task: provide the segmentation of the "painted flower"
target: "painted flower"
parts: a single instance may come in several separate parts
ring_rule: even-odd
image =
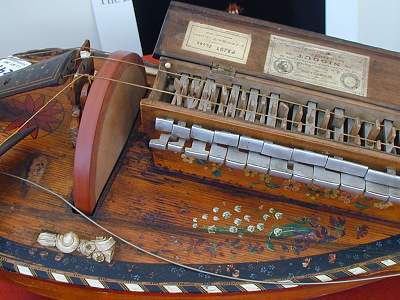
[[[336,254],[334,253],[330,253],[328,257],[328,262],[331,264],[335,263],[336,259]]]
[[[242,221],[241,220],[240,218],[235,218],[234,220],[234,224],[238,226],[239,225],[240,225]]]
[[[393,205],[393,203],[389,201],[379,201],[381,202],[376,202],[374,203],[374,207],[375,207],[379,209],[385,209]]]
[[[241,205],[237,205],[234,207],[234,211],[239,212],[241,212]]]
[[[286,180],[283,184],[283,186],[285,190],[294,191],[296,192],[300,190],[301,186],[301,183],[297,182],[293,180]]]
[[[357,226],[356,231],[356,235],[357,239],[359,239],[366,236],[368,233],[368,229],[369,229],[367,225],[363,224],[365,225]]]
[[[255,226],[251,225],[250,224],[247,228],[247,230],[248,232],[253,233],[255,230]]]
[[[348,204],[350,204],[351,203],[353,199],[353,195],[351,194],[352,193],[342,192],[339,198],[339,199],[343,201],[343,203]]]
[[[281,235],[283,231],[281,228],[275,228],[273,231],[274,235],[277,237]]]
[[[282,218],[283,214],[284,213],[278,212],[277,211],[274,215],[277,220],[280,220]]]
[[[311,258],[305,258],[303,262],[302,263],[303,268],[307,268],[309,265],[311,261]]]
[[[259,176],[260,180],[264,182],[265,183],[270,183],[271,181],[271,176],[267,174],[260,174]]]
[[[207,230],[208,228],[208,233],[212,234],[216,233],[216,226],[214,225],[210,226],[208,226]]]
[[[324,193],[324,197],[327,198],[334,199],[338,198],[340,194],[340,190],[336,189],[325,189],[323,195]]]
[[[46,104],[46,100],[44,95],[39,95],[35,100],[31,95],[27,95],[23,101],[15,100],[10,105],[10,111],[12,115],[9,120],[10,122],[4,130],[7,131],[13,131],[21,126],[36,112]],[[61,123],[64,117],[64,113],[62,105],[56,102],[51,102],[39,113],[25,125],[25,128],[37,127],[31,134],[32,138],[37,139],[40,129],[49,133],[54,131]]]
[[[225,219],[229,219],[232,215],[229,211],[225,211],[224,213],[223,211],[222,217]]]
[[[193,157],[189,157],[184,154],[181,154],[181,157],[183,162],[192,164],[194,160],[194,159]]]
[[[234,226],[230,226],[229,228],[229,232],[232,233],[237,233],[238,229],[238,228]]]

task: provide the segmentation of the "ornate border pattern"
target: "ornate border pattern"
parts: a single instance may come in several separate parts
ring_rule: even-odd
[[[218,278],[214,279],[203,274],[198,281],[178,281],[179,276],[172,276],[167,272],[177,273],[177,267],[166,264],[152,264],[151,269],[157,272],[152,280],[150,277],[144,278],[137,277],[141,268],[150,269],[148,264],[134,264],[123,262],[117,262],[106,267],[102,264],[97,263],[80,256],[65,255],[61,260],[56,256],[60,253],[51,252],[46,249],[28,247],[0,237],[0,268],[9,272],[13,272],[45,280],[51,280],[61,283],[120,291],[163,293],[221,293],[262,291],[283,288],[291,288],[299,286],[295,282],[325,282],[348,278],[352,276],[365,274],[369,272],[382,270],[400,263],[400,255],[398,247],[400,243],[400,236],[395,236],[390,238],[372,243],[337,252],[339,256],[345,256],[352,253],[366,253],[367,249],[373,254],[369,259],[358,258],[359,262],[355,263],[351,259],[346,266],[324,270],[310,275],[305,272],[294,272],[293,276],[276,284],[259,284],[229,281]],[[118,276],[118,268],[115,264],[129,265],[133,271],[130,275],[131,280],[125,280],[122,275]],[[90,264],[89,272],[77,269],[77,273],[67,267],[63,269],[61,267],[67,265],[69,260],[76,264]],[[296,270],[295,262],[301,263],[304,258],[283,261],[287,265]],[[92,275],[104,273],[98,271],[102,268],[108,268],[108,278]],[[254,280],[271,280],[266,272],[263,278],[257,276]],[[248,263],[241,266],[249,269],[254,268],[255,263]],[[311,257],[315,262],[328,254]],[[379,255],[378,249],[387,254],[386,256]],[[216,267],[213,265],[205,265],[211,269]],[[44,256],[51,259],[36,259]],[[267,266],[274,266],[273,261]]]

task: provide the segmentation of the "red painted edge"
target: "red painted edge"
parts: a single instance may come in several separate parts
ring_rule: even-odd
[[[96,161],[98,150],[98,141],[102,128],[102,122],[104,119],[107,108],[112,98],[113,91],[117,83],[107,80],[99,78],[95,78],[89,92],[83,112],[78,133],[75,153],[73,177],[74,177],[73,196],[75,206],[87,214],[91,214],[96,206],[97,200],[95,196],[95,187],[94,183],[96,170]],[[132,66],[123,62],[107,60],[97,74],[99,77],[119,79],[124,70]],[[117,51],[109,57],[118,60],[136,63],[143,64],[142,60],[137,54],[121,51]],[[143,76],[145,76],[144,67],[143,69]]]

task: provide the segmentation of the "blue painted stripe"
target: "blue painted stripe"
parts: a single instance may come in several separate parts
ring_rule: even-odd
[[[203,290],[199,287],[201,286],[180,286],[181,289],[188,293],[192,294],[196,294],[203,293]]]
[[[127,290],[123,288],[121,284],[114,282],[107,282],[109,281],[105,282],[105,284],[109,289],[119,291],[124,291]]]
[[[80,285],[86,285],[80,278],[76,277],[74,277],[68,276],[70,280],[73,284]]]
[[[50,277],[48,273],[44,271],[40,270],[33,269],[34,272],[38,278],[48,280]]]

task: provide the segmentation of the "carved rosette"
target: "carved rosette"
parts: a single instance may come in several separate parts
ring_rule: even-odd
[[[103,237],[97,237],[93,240],[88,240],[80,239],[77,234],[73,232],[69,232],[64,234],[56,234],[48,232],[43,232],[38,235],[37,242],[41,245],[47,247],[54,247],[63,253],[71,253],[75,251],[80,253],[85,256],[92,259],[97,262],[104,262],[111,263],[114,253],[115,246],[116,242],[112,237],[107,238]]]

